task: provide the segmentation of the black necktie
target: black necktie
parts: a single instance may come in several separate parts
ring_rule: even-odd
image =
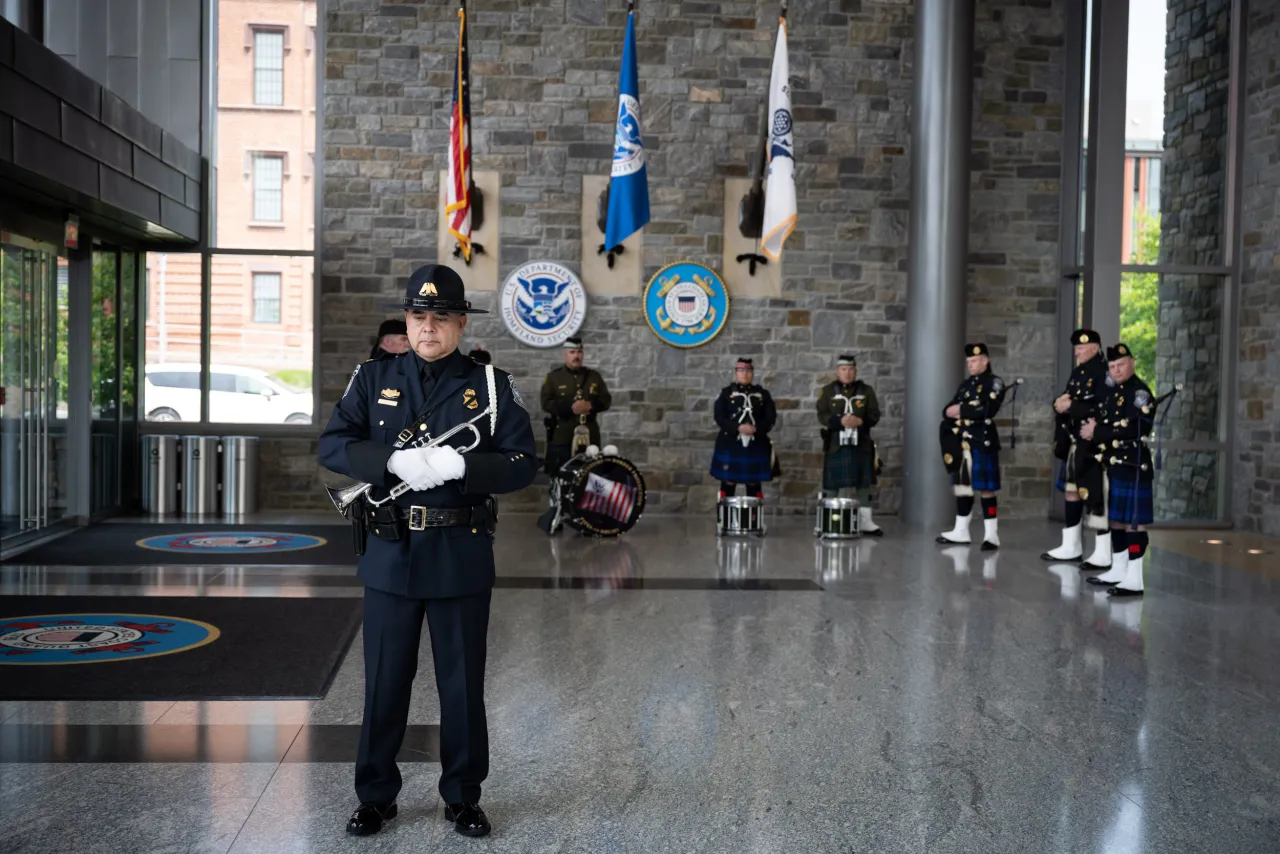
[[[434,387],[436,380],[430,364],[424,360],[421,364],[421,375],[424,394],[424,399],[429,398]]]

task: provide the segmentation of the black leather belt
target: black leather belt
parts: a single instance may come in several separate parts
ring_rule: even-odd
[[[422,531],[428,528],[469,525],[478,527],[484,523],[487,517],[486,509],[482,505],[473,507],[457,508],[433,508],[421,506],[413,506],[406,508],[399,508],[403,513],[410,531]]]

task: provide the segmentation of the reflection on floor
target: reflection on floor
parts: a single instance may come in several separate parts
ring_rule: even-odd
[[[1275,851],[1280,832],[1280,580],[1241,549],[1277,546],[1228,533],[1153,535],[1145,598],[1117,603],[1086,585],[1076,566],[1041,562],[1037,555],[1058,536],[1049,523],[1004,523],[1000,552],[934,546],[931,533],[892,527],[882,540],[816,544],[803,520],[781,521],[764,540],[716,540],[709,520],[652,517],[615,542],[542,536],[528,518],[512,516],[500,528],[487,690],[493,761],[484,799],[496,833],[480,844],[453,835],[435,793],[437,708],[429,654],[424,654],[405,748],[400,817],[375,839],[348,839],[342,825],[354,803],[350,764],[362,706],[361,643],[357,640],[324,700],[280,702],[0,702],[0,851],[336,852],[341,851],[774,852]],[[361,596],[355,575],[345,567],[0,567],[0,593],[227,596]]]

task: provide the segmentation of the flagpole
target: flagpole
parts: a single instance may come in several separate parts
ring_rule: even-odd
[[[764,143],[766,156],[764,160],[766,171],[769,163],[769,152],[772,116],[767,115],[769,95],[766,91],[766,111],[765,138]],[[785,26],[788,10],[789,0],[781,0],[778,29],[775,33],[775,45],[777,40],[777,33]],[[768,258],[763,255],[763,244],[766,236],[762,229],[761,235],[757,240],[757,257],[760,264],[768,264]],[[752,272],[754,272],[755,261],[752,265]],[[767,198],[767,179],[766,181],[766,200]]]
[[[781,4],[779,16],[779,28],[785,23],[788,10],[788,0],[781,0]],[[768,128],[771,117],[767,115],[768,108],[767,107],[768,94],[766,92],[766,137],[764,142],[766,155],[765,162],[767,169],[768,157],[768,148],[769,144],[768,135]],[[769,260],[762,255],[762,250],[764,235],[762,230],[761,236],[757,240],[757,255],[763,259],[763,263],[767,264]]]

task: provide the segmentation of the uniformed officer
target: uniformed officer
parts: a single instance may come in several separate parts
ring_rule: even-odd
[[[1101,338],[1093,329],[1081,328],[1072,333],[1073,351],[1076,364],[1063,392],[1053,403],[1056,415],[1054,453],[1062,462],[1056,488],[1065,491],[1065,519],[1062,544],[1040,556],[1045,560],[1072,562],[1083,558],[1082,520],[1088,515],[1088,526],[1097,532],[1094,551],[1085,564],[1105,568],[1110,565],[1111,554],[1103,492],[1103,472],[1089,444],[1081,441],[1080,430],[1084,423],[1098,414],[1107,377],[1107,364],[1101,351]]]
[[[597,419],[599,414],[608,410],[611,404],[611,395],[601,374],[583,365],[583,347],[581,338],[573,337],[565,341],[563,347],[564,365],[553,370],[547,375],[541,389],[541,406],[547,417],[548,440],[545,461],[545,471],[553,476],[565,462],[588,445],[600,446],[600,431]]]
[[[991,371],[988,346],[984,343],[965,344],[966,365],[968,374],[943,412],[944,439],[948,433],[959,441],[948,449],[944,446],[944,463],[952,474],[953,488],[957,503],[957,515],[953,529],[936,537],[939,544],[967,544],[971,542],[969,531],[975,491],[980,495],[984,525],[983,552],[999,548],[997,492],[1000,488],[999,438],[995,418],[1004,401],[1006,387],[1002,379]]]
[[[1148,385],[1135,375],[1135,363],[1128,345],[1121,343],[1107,349],[1109,375],[1098,420],[1091,419],[1082,426],[1082,437],[1093,444],[1106,467],[1112,560],[1110,569],[1104,574],[1086,579],[1090,584],[1106,586],[1111,596],[1135,596],[1143,594],[1143,563],[1148,544],[1146,525],[1153,521],[1153,473],[1152,457],[1147,442],[1154,428],[1156,402]]]
[[[772,397],[766,389],[754,382],[753,359],[742,357],[735,364],[734,382],[722,389],[714,407],[714,417],[719,430],[709,473],[721,482],[719,497],[735,494],[739,483],[744,484],[747,495],[762,498],[762,483],[772,479],[774,467],[773,447],[769,435],[776,421],[777,413]]]
[[[370,359],[377,359],[390,357],[408,352],[410,348],[405,320],[399,318],[387,319],[381,323],[370,354]]]
[[[824,458],[823,491],[842,497],[857,496],[859,503],[859,529],[863,535],[882,536],[884,531],[873,522],[869,488],[876,483],[878,463],[876,448],[869,432],[882,417],[875,392],[868,384],[857,379],[857,365],[855,356],[846,354],[837,359],[837,379],[822,387],[816,403],[818,421],[823,425]]]
[[[531,483],[536,473],[536,451],[528,412],[510,375],[465,358],[457,349],[469,313],[485,313],[466,301],[463,280],[446,265],[426,265],[410,276],[403,301],[412,352],[366,363],[356,370],[318,443],[323,467],[373,485],[372,496],[382,498],[402,480],[411,490],[382,508],[372,508],[367,548],[358,565],[364,592],[365,705],[355,777],[359,806],[347,824],[348,833],[361,836],[375,833],[394,815],[402,778],[394,761],[405,734],[423,619],[427,617],[440,702],[440,794],[446,805],[445,817],[465,836],[488,834],[491,826],[478,804],[488,768],[488,740],[483,688],[491,591],[495,581],[492,494],[518,490]],[[425,435],[436,437],[469,420],[474,424],[437,447],[407,447]]]

